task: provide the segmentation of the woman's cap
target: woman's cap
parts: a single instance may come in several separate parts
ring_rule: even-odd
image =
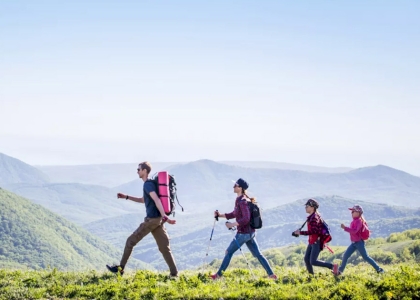
[[[246,190],[248,189],[249,185],[244,179],[240,178],[234,183],[243,189]]]

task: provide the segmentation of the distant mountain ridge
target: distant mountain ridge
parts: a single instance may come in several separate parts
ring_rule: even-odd
[[[242,167],[257,168],[279,169],[288,170],[292,170],[309,172],[324,173],[341,173],[350,171],[355,169],[354,168],[344,167],[326,167],[307,165],[296,164],[279,162],[265,161],[217,161],[224,164]]]
[[[355,199],[393,205],[420,206],[420,178],[401,171],[382,165],[357,169],[343,173],[312,173],[300,171],[272,169],[257,169],[240,167],[218,163],[210,160],[201,160],[174,166],[167,169],[176,177],[179,198],[186,205],[186,209],[200,209],[204,202],[221,205],[232,198],[232,180],[242,177],[250,183],[249,193],[262,201],[266,207],[274,207],[310,195],[328,195],[335,194]],[[142,195],[142,183],[137,179],[116,188],[113,190],[136,195]]]
[[[24,183],[41,184],[49,182],[49,177],[38,169],[23,162],[15,158],[8,156],[4,154],[0,153],[0,187],[5,184]]]
[[[110,188],[126,183],[136,177],[136,169],[139,162],[135,163],[113,164],[76,165],[72,166],[37,166],[37,168],[48,175],[52,182],[57,183],[79,183],[93,185],[99,185]],[[172,162],[152,162],[153,172],[158,171],[172,165],[177,164]]]
[[[40,170],[49,176],[52,182],[59,183],[78,183],[100,185],[112,188],[126,183],[133,179],[135,175],[134,171],[139,162],[131,163],[109,164],[103,164],[60,166],[35,166]],[[352,170],[352,168],[342,167],[335,168],[315,166],[265,161],[216,161],[219,163],[248,168],[295,170],[309,172],[340,173]],[[187,162],[151,162],[152,166],[152,173],[165,169],[171,168],[177,165],[182,165]]]

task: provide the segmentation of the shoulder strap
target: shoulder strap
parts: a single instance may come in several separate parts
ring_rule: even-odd
[[[182,208],[182,211],[184,211],[183,207],[181,206],[178,199],[177,195],[176,193],[176,197],[175,195],[178,205]]]
[[[304,227],[307,222],[307,219],[302,225],[299,230],[300,230]]]
[[[308,221],[310,219],[311,219],[315,216],[316,212],[314,212],[310,217],[306,219],[306,220],[300,228],[299,230],[301,230],[305,225]]]

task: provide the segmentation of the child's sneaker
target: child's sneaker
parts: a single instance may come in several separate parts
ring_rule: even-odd
[[[338,268],[338,264],[333,264],[333,269],[332,270],[333,274],[337,276],[338,274],[339,276],[339,272],[340,273]]]
[[[222,276],[220,276],[216,273],[210,276],[210,278],[214,280],[216,280],[220,278]]]
[[[124,273],[124,269],[119,265],[114,265],[112,266],[106,265],[107,269],[111,272],[117,274],[115,273],[119,273],[122,276]]]
[[[278,277],[274,274],[273,274],[269,276],[269,278],[274,280],[278,280]]]

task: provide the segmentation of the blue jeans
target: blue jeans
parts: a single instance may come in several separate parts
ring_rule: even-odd
[[[357,242],[354,242],[348,247],[343,256],[342,262],[339,268],[339,272],[343,272],[346,266],[348,260],[353,253],[357,250],[365,261],[369,263],[376,271],[380,271],[380,268],[377,264],[367,253],[365,246],[365,241],[361,240]]]
[[[241,246],[246,243],[248,248],[254,257],[256,257],[266,271],[269,276],[273,274],[273,272],[266,258],[262,254],[255,238],[255,233],[247,234],[237,233],[235,237],[227,249],[226,254],[220,267],[217,273],[220,277],[225,270],[226,270],[229,264],[234,253],[239,249],[238,244]]]
[[[333,269],[333,264],[318,260],[318,257],[320,253],[320,248],[319,241],[318,241],[314,244],[308,244],[305,255],[304,260],[307,269],[310,274],[314,274],[313,267],[314,266],[324,267],[329,269]]]

